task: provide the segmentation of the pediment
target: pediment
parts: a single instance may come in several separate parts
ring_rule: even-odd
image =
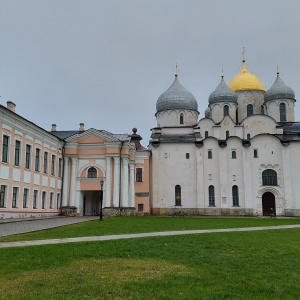
[[[65,140],[69,143],[92,144],[95,143],[118,142],[119,142],[119,139],[114,136],[113,134],[103,130],[97,130],[92,128],[85,131],[81,133],[76,134],[72,136]]]

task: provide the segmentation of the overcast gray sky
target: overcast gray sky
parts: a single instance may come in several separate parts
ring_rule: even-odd
[[[300,76],[299,60],[300,40],[300,0],[206,0],[36,0],[0,0],[0,104],[5,105],[8,100],[15,101],[17,113],[49,131],[52,123],[56,123],[59,130],[78,130],[80,121],[85,123],[85,128],[104,129],[114,133],[130,133],[134,126],[143,137],[143,146],[148,144],[151,128],[156,126],[155,109],[157,99],[173,82],[176,62],[178,64],[179,80],[197,99],[201,119],[207,106],[209,95],[219,83],[222,69],[227,83],[240,71],[243,46],[246,50],[245,56],[248,70],[258,75],[268,89],[276,79],[276,69],[278,63],[282,80],[295,90],[297,100],[300,94],[299,80]],[[300,120],[300,104],[296,102],[296,120]]]

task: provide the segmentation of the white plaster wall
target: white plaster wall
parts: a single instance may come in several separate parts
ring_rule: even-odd
[[[238,93],[237,91],[238,97],[238,122],[241,123],[247,116],[247,105],[252,103],[253,107],[253,113],[256,114],[261,114],[261,107],[264,103],[264,96],[265,92],[261,91],[239,91]]]
[[[31,181],[31,172],[27,171],[24,171],[24,182],[26,183],[30,183]]]
[[[286,146],[289,148],[290,156],[290,164],[291,176],[290,174],[292,193],[292,207],[296,209],[300,209],[300,161],[299,157],[300,149],[300,143],[296,141],[295,142],[291,142],[289,146]]]
[[[175,208],[175,185],[181,185],[181,200],[182,208],[193,208],[197,206],[196,195],[196,170],[195,166],[196,162],[196,149],[195,144],[185,144],[161,143],[159,147],[153,149],[153,207],[171,208]],[[186,153],[190,153],[190,158],[186,160]]]
[[[236,112],[237,106],[235,103],[225,102],[218,102],[220,103],[216,103],[212,104],[209,106],[211,110],[211,116],[215,123],[218,123],[222,121],[224,117],[224,107],[226,104],[229,108],[229,115],[231,118],[231,119],[235,121],[236,119]]]
[[[266,102],[267,111],[268,115],[275,119],[278,122],[280,122],[280,108],[279,110],[280,103],[285,103],[286,105],[286,121],[290,122],[294,122],[295,120],[295,116],[294,112],[295,102],[294,100],[289,100],[277,99],[279,100],[275,100]]]
[[[277,132],[276,128],[277,124],[274,120],[274,119],[268,116],[262,115],[254,115],[245,119],[242,125],[244,129],[244,137],[242,138],[246,139],[248,133],[250,134],[251,138],[259,134],[263,134],[265,133],[272,134],[276,134]]]
[[[157,121],[157,126],[160,127],[176,127],[189,126],[193,126],[197,124],[198,120],[198,112],[189,110],[168,110],[157,113],[156,117]],[[184,116],[184,123],[180,125],[180,116],[181,112]]]

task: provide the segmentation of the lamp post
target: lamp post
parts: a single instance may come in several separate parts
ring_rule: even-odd
[[[100,181],[101,190],[100,191],[100,221],[102,221],[102,216],[103,210],[102,212],[103,208],[103,186],[104,182],[102,178]]]

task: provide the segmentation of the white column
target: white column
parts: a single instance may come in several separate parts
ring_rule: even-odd
[[[121,195],[121,199],[122,207],[128,207],[128,190],[129,192],[128,185],[128,158],[122,158],[122,181],[121,190],[122,194]]]
[[[62,202],[62,206],[68,206],[68,202],[69,192],[68,194],[69,188],[69,172],[70,174],[69,165],[69,157],[64,157],[64,172],[63,177],[64,175],[63,182],[63,189]]]
[[[130,162],[129,165],[130,172],[129,174],[130,178],[129,176],[130,188],[129,186],[130,191],[129,196],[130,194],[129,201],[129,207],[135,207],[135,193],[134,184],[135,180],[134,171],[134,162]]]
[[[106,157],[106,172],[105,189],[105,200],[104,207],[111,207],[111,157]]]
[[[77,161],[78,161],[76,157],[73,157],[71,158],[72,162],[72,170],[71,174],[70,189],[70,206],[76,206],[76,198],[75,200],[76,194],[76,185],[77,165]]]
[[[113,206],[115,207],[119,207],[119,193],[120,175],[120,157],[114,157],[114,182],[113,199]]]

